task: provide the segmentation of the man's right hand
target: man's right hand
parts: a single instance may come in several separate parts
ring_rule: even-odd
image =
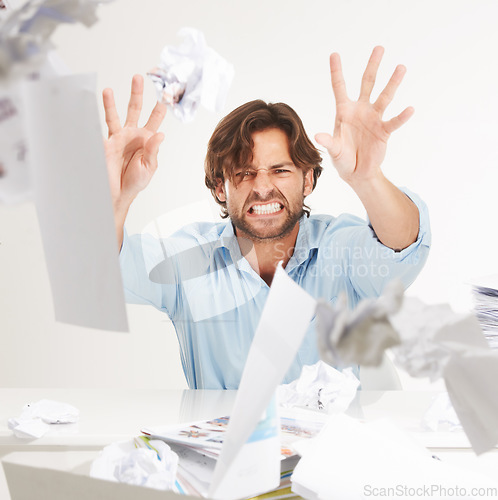
[[[119,246],[121,246],[124,222],[130,205],[140,191],[148,185],[158,165],[157,158],[159,147],[164,138],[164,134],[156,132],[166,115],[166,106],[158,102],[151,113],[148,121],[142,129],[137,126],[142,107],[144,81],[141,75],[134,75],[132,82],[131,93],[126,120],[123,126],[121,125],[114,101],[113,91],[109,89],[103,90],[103,100],[105,111],[105,116],[109,134],[105,144],[105,151]]]

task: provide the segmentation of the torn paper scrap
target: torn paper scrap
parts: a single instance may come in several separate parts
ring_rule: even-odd
[[[317,340],[321,358],[331,365],[338,366],[357,364],[368,366],[377,366],[382,362],[384,350],[400,342],[399,335],[390,323],[389,316],[400,309],[403,298],[403,286],[400,281],[393,281],[385,287],[384,293],[378,298],[362,300],[355,309],[349,310],[345,296],[340,297],[336,304],[332,305],[322,300],[318,302],[316,314]]]
[[[234,67],[207,45],[203,33],[193,28],[182,28],[178,33],[184,40],[178,47],[172,46],[167,46],[163,49],[158,66],[149,71],[148,75],[155,85],[158,101],[169,105],[177,118],[184,122],[192,121],[200,104],[210,111],[219,111],[223,109],[234,74]]]
[[[209,495],[215,498],[229,494],[229,485],[237,480],[231,468],[260,419],[264,411],[268,408],[277,387],[281,383],[301,344],[315,311],[316,301],[290,278],[279,263],[273,279],[269,294],[254,336],[242,376],[236,400],[220,456],[217,463]],[[273,484],[268,489],[279,485],[280,470],[279,465],[269,461],[265,468],[276,466]],[[253,472],[257,472],[256,464]],[[278,455],[280,450],[277,442]]]
[[[144,438],[136,438],[132,440],[114,443],[105,447],[98,458],[93,461],[90,472],[91,477],[115,482],[119,482],[163,490],[171,490],[174,486],[178,464],[178,457],[165,442],[158,440],[148,440]]]
[[[20,416],[12,418],[8,420],[8,426],[17,438],[38,438],[43,436],[50,428],[50,424],[65,424],[78,422],[79,416],[79,410],[73,406],[66,403],[43,399],[37,402],[25,405]]]
[[[451,402],[448,393],[445,392],[438,395],[434,400],[429,408],[425,413],[422,422],[423,426],[435,432],[444,428],[446,428],[451,431],[462,428],[460,422]]]
[[[323,360],[313,365],[303,367],[300,377],[291,383],[280,385],[277,389],[277,396],[279,404],[285,408],[304,407],[316,410],[322,410],[328,414],[345,412],[356,395],[356,390],[360,383],[350,368],[346,368],[341,372],[323,362]]]

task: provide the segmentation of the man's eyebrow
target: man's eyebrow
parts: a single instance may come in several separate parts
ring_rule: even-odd
[[[282,162],[271,166],[270,169],[276,169],[287,166],[295,166],[293,162],[291,161],[285,161],[287,162]]]
[[[284,167],[290,167],[288,166],[295,167],[295,164],[291,161],[285,161],[269,166],[268,169],[276,169]],[[255,169],[253,165],[248,165],[250,166],[240,168],[243,170],[246,169],[246,170],[251,169]]]

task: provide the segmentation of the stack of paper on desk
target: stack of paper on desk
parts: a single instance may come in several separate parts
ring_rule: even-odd
[[[494,275],[478,279],[472,281],[473,289],[474,309],[484,334],[489,343],[490,347],[494,349],[498,349],[498,275]]]

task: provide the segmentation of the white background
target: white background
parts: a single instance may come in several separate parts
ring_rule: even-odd
[[[130,232],[140,232],[153,217],[206,200],[217,211],[204,184],[203,163],[207,142],[219,118],[237,106],[255,98],[288,103],[299,113],[309,134],[332,130],[334,107],[328,70],[328,55],[334,50],[341,54],[349,96],[357,97],[361,75],[373,47],[380,43],[386,50],[375,92],[380,92],[398,63],[407,65],[407,75],[386,115],[390,117],[412,104],[416,111],[412,119],[391,137],[383,169],[391,180],[420,194],[430,207],[434,243],[426,267],[409,292],[428,303],[448,302],[457,310],[466,311],[473,307],[467,282],[475,276],[496,272],[496,191],[498,184],[497,2],[492,0],[440,1],[427,0],[297,1],[282,0],[241,2],[196,0],[182,2],[117,0],[98,9],[100,21],[94,27],[62,26],[53,38],[61,56],[74,72],[98,72],[98,96],[107,85],[115,90],[118,109],[124,119],[132,74],[144,74],[158,63],[163,45],[180,43],[176,32],[185,25],[203,30],[208,44],[235,65],[235,77],[224,112],[216,115],[201,109],[194,123],[182,124],[169,113],[161,129],[167,136],[160,152],[160,169],[147,190],[138,197],[126,222]],[[174,331],[167,317],[150,307],[128,306],[131,334],[118,334],[55,323],[49,287],[34,206],[29,203],[0,207],[0,386],[125,387],[185,388]],[[326,159],[316,192],[307,200],[313,211],[335,214],[348,211],[364,217],[363,207]],[[154,104],[155,96],[152,83],[147,80],[143,119]],[[206,211],[186,210],[175,222],[206,218]]]

